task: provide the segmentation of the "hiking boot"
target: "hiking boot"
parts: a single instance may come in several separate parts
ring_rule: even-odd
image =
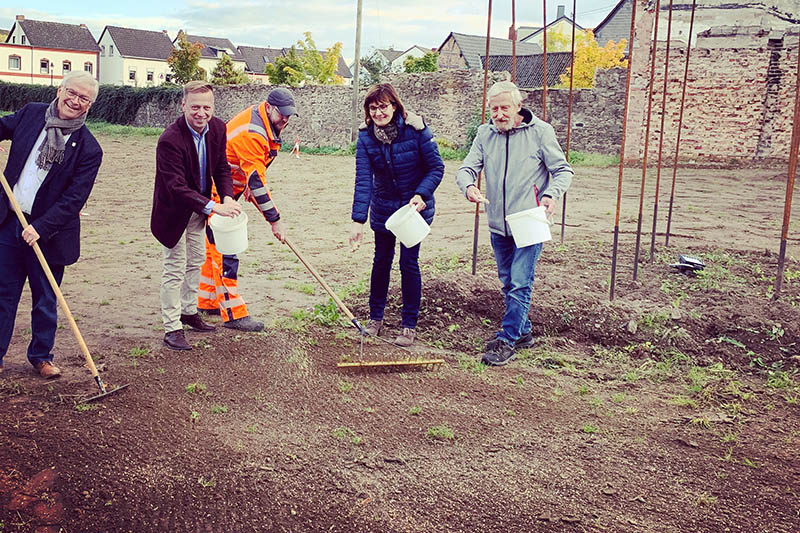
[[[400,335],[398,335],[394,341],[394,345],[405,347],[411,346],[414,342],[416,334],[414,328],[408,328],[404,327]]]
[[[200,317],[198,313],[191,315],[181,314],[180,320],[182,324],[189,326],[192,329],[196,331],[207,332],[215,331],[216,327],[210,324],[205,323]]]
[[[199,308],[198,306],[198,312],[211,316],[220,316],[220,312],[219,308],[209,309],[203,308]]]
[[[46,379],[50,379],[58,377],[61,375],[61,371],[49,361],[43,361],[35,365],[35,369],[37,370],[41,377]]]
[[[370,319],[367,324],[365,330],[369,336],[378,336],[382,330],[383,324],[383,320],[376,320]]]
[[[482,358],[481,362],[487,365],[494,366],[503,366],[515,359],[515,352],[513,346],[500,338],[496,338],[488,343],[486,350]]]
[[[518,338],[514,345],[515,350],[527,349],[533,347],[536,341],[535,337],[533,336],[531,332],[527,333]]]
[[[241,318],[222,323],[224,327],[241,331],[250,332],[257,332],[263,330],[264,326],[263,322],[257,321],[248,316],[246,316]]]
[[[188,343],[185,338],[184,331],[181,329],[166,333],[163,340],[164,344],[169,348],[173,350],[191,350],[192,348]]]

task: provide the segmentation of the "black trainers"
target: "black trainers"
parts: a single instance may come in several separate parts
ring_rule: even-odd
[[[503,366],[515,359],[515,348],[503,340],[498,338],[496,338],[488,342],[486,350],[483,356],[481,362],[487,365],[494,366]]]
[[[251,318],[249,315],[241,318],[222,323],[223,327],[224,327],[241,331],[252,332],[256,332],[260,331],[264,328],[264,324]]]
[[[525,334],[518,338],[514,345],[514,350],[526,349],[530,348],[534,346],[536,339],[532,334],[533,333],[529,332]]]

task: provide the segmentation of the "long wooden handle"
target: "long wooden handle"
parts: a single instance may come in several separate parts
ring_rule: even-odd
[[[38,244],[35,241],[32,246],[34,251],[63,311],[69,322],[75,337],[88,366],[95,380],[99,380],[99,374],[87,347],[75,321],[70,311],[66,301]],[[2,173],[0,173],[0,180],[5,191],[22,226],[23,230],[29,225],[16,199],[10,186]]]
[[[286,238],[285,243],[295,254],[301,262],[309,271],[331,297],[334,301],[350,320],[355,323],[355,317],[341,300],[316,271],[313,266],[306,262],[300,253],[292,244],[288,238]]]

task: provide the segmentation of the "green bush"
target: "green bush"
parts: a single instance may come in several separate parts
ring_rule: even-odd
[[[39,102],[48,103],[56,98],[57,87],[52,86],[29,84],[21,84],[0,82],[0,109],[13,112],[32,102]]]

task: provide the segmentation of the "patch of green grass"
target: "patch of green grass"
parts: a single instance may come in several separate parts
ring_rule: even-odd
[[[619,165],[619,155],[606,155],[597,153],[585,152],[570,150],[569,159],[570,164],[575,166],[596,167],[606,167]]]
[[[75,405],[75,410],[78,412],[86,412],[95,410],[99,407],[95,404],[79,403]]]
[[[217,482],[216,481],[213,476],[211,478],[207,479],[203,476],[199,476],[197,482],[198,484],[204,488],[211,488],[216,487]]]
[[[794,373],[782,370],[769,370],[767,373],[767,377],[766,386],[775,389],[784,389],[792,387],[794,384]]]
[[[203,393],[207,390],[207,386],[205,384],[194,382],[186,385],[185,389],[187,393],[192,394],[198,394]]]
[[[285,288],[299,292],[308,295],[315,295],[315,286],[309,283],[288,282],[284,284]]]
[[[440,426],[433,426],[429,428],[426,433],[427,437],[436,440],[451,440],[455,439],[455,432],[450,428],[441,424]]]
[[[714,505],[717,501],[717,497],[706,493],[701,493],[696,500],[696,505],[709,506]]]
[[[195,422],[200,419],[200,413],[197,411],[192,411],[189,418],[191,422]]]
[[[337,385],[340,392],[344,394],[347,394],[353,390],[354,386],[353,384],[349,382],[344,380],[340,380]]]
[[[129,356],[136,358],[136,357],[140,357],[148,355],[150,353],[150,349],[149,348],[139,347],[133,347],[135,348],[131,348],[129,352]]]
[[[682,395],[678,395],[667,400],[667,403],[678,406],[683,407],[697,408],[698,406],[697,402],[693,399]]]
[[[618,393],[616,393],[611,396],[611,398],[613,402],[618,404],[623,402],[626,398],[627,397],[626,393],[622,392]]]
[[[478,374],[482,374],[487,370],[488,366],[477,360],[475,357],[464,354],[459,354],[456,356],[458,367],[459,369]]]
[[[421,413],[422,409],[422,408],[418,406],[414,406],[409,409],[409,414],[412,415],[418,415]]]
[[[103,121],[91,120],[87,120],[86,124],[90,131],[95,135],[126,136],[159,137],[163,132],[165,128],[151,127],[139,127],[115,124],[110,123]]]
[[[228,407],[224,405],[213,405],[211,409],[211,413],[214,414],[224,414],[228,412]]]
[[[259,427],[257,424],[253,424],[246,427],[246,431],[249,433],[258,433],[259,429]]]
[[[600,429],[599,427],[591,424],[587,424],[582,427],[581,431],[585,433],[590,434],[597,433]]]
[[[335,438],[342,440],[349,440],[352,444],[357,445],[362,443],[363,439],[356,434],[353,430],[347,427],[342,426],[334,429],[332,433]]]
[[[333,327],[339,325],[340,317],[339,308],[333,299],[329,299],[326,304],[319,304],[315,305],[312,315],[315,321],[325,326]]]

